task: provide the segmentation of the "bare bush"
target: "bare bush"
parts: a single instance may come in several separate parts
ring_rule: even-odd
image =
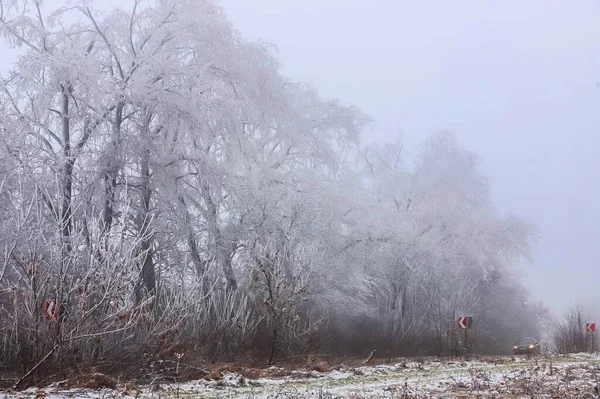
[[[576,353],[591,350],[591,339],[586,333],[585,328],[585,324],[588,318],[578,306],[575,306],[566,311],[564,315],[561,319],[555,321],[552,327],[550,335],[550,342],[551,350],[557,353]]]

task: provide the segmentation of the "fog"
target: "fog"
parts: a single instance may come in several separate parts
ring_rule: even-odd
[[[557,311],[573,304],[600,301],[597,287],[600,280],[600,179],[597,174],[600,167],[600,111],[600,2],[590,0],[574,2],[550,1],[416,1],[316,0],[294,1],[260,0],[220,0],[235,25],[247,36],[276,44],[279,49],[283,70],[293,78],[313,83],[323,95],[338,98],[361,107],[377,120],[370,138],[382,141],[401,133],[405,140],[415,146],[425,137],[440,130],[449,130],[455,133],[463,145],[482,156],[482,171],[490,178],[495,202],[499,212],[513,213],[538,225],[540,237],[533,250],[533,263],[523,262],[524,277],[534,296]]]
[[[107,374],[132,369],[131,379],[149,378],[145,369],[186,353],[197,365],[245,359],[268,365],[302,356],[374,356],[389,362],[396,356],[445,356],[511,353],[517,337],[540,337],[550,352],[593,351],[583,323],[596,318],[600,222],[598,167],[600,112],[600,2],[449,2],[224,0],[86,1],[36,3],[0,0],[2,45],[0,109],[0,293],[1,367],[29,370],[20,380],[33,384],[55,369],[104,367]],[[584,311],[561,325],[546,310],[558,315],[575,304]]]
[[[277,47],[284,73],[293,78],[313,84],[322,95],[359,106],[375,119],[375,124],[363,137],[364,141],[387,141],[402,137],[411,155],[424,138],[443,130],[453,131],[465,147],[481,156],[481,169],[490,180],[497,212],[514,214],[536,225],[541,236],[534,246],[531,261],[522,262],[523,278],[535,297],[557,312],[577,303],[589,306],[600,299],[598,292],[600,248],[600,180],[596,172],[600,169],[598,128],[600,124],[600,1],[567,2],[538,0],[525,2],[435,1],[431,2],[376,0],[320,0],[290,1],[266,0],[219,0],[228,17],[246,38],[269,42]],[[131,5],[114,0],[105,0],[99,6],[107,11],[116,6],[131,10]],[[15,54],[2,42],[5,71]],[[50,0],[45,4],[49,10],[60,4],[59,0]]]

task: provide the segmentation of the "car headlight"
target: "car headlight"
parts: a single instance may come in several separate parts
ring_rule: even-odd
[[[531,344],[530,343],[529,348],[533,349],[535,347],[533,346],[535,345]]]
[[[516,345],[515,344],[513,348],[515,349],[518,349],[518,346]]]

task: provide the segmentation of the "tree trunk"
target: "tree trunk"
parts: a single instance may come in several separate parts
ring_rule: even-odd
[[[268,365],[270,365],[274,362],[276,355],[277,340],[278,334],[278,328],[276,324],[273,330],[270,354],[268,362]]]
[[[214,241],[217,260],[218,263],[221,267],[226,280],[228,290],[236,291],[237,287],[237,281],[232,266],[232,257],[234,245],[228,246],[224,238],[218,225],[218,211],[217,206],[212,199],[207,186],[203,186],[204,199],[207,206],[208,216],[208,221]]]
[[[150,205],[151,201],[150,174],[149,162],[150,150],[145,150],[142,155],[141,164],[141,174],[142,178],[141,193],[142,206],[141,215],[141,219],[142,227],[140,233],[140,243],[142,255],[142,277],[146,290],[150,293],[154,292],[156,285],[156,278],[153,260],[152,243],[152,234],[150,226]]]
[[[63,257],[69,254],[72,250],[71,238],[72,228],[72,187],[73,171],[75,159],[72,155],[71,149],[69,103],[68,87],[62,86],[62,107],[61,111],[62,125],[63,156],[64,158],[63,170],[62,189],[61,226],[65,252],[63,253]]]
[[[119,150],[119,143],[121,131],[122,119],[124,104],[122,103],[118,103],[115,109],[115,119],[112,128],[112,135],[108,157],[108,161],[106,166],[106,170],[104,176],[104,187],[105,193],[103,215],[103,225],[101,230],[103,235],[107,237],[113,224],[117,178],[119,168],[118,163],[116,158]]]
[[[388,357],[387,361],[390,362],[393,355],[395,338],[395,319],[396,315],[395,314],[397,306],[398,286],[397,282],[391,282],[392,288],[392,298],[388,312],[388,330],[387,334],[388,348]]]

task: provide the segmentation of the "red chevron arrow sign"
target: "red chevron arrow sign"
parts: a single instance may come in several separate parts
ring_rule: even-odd
[[[44,305],[44,317],[48,320],[56,319],[57,317],[57,309],[56,302],[53,300],[45,300]]]
[[[596,330],[596,328],[595,323],[586,323],[586,332],[595,332]]]
[[[458,327],[462,329],[470,329],[472,324],[472,317],[466,316],[462,316],[458,318]]]

